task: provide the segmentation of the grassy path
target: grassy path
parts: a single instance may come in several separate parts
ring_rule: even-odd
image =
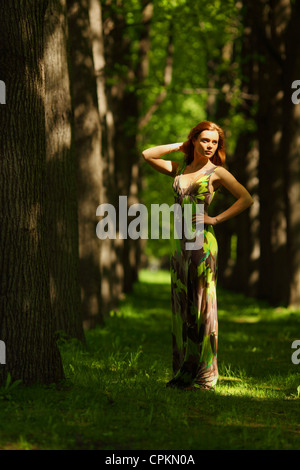
[[[220,379],[215,392],[188,392],[166,388],[165,383],[171,378],[170,295],[169,273],[163,272],[152,273],[143,271],[132,295],[128,296],[106,322],[106,328],[97,328],[86,333],[87,349],[80,348],[75,342],[60,343],[67,380],[63,386],[38,386],[26,388],[19,385],[13,389],[0,389],[0,449],[117,449],[178,450],[213,449],[300,449],[300,366],[291,362],[293,340],[300,339],[300,313],[284,309],[274,310],[263,303],[218,289],[219,339],[218,358]]]

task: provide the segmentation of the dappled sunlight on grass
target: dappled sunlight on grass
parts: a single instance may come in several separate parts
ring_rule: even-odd
[[[66,379],[62,385],[27,387],[18,386],[2,395],[0,402],[0,448],[33,449],[223,449],[295,449],[300,447],[299,411],[300,389],[300,369],[291,362],[291,342],[299,333],[299,317],[295,318],[292,311],[280,311],[280,316],[270,307],[253,299],[247,299],[240,295],[220,290],[218,298],[219,306],[219,345],[218,352],[219,380],[215,392],[190,392],[166,388],[166,383],[171,377],[172,350],[171,325],[170,277],[168,272],[153,272],[143,270],[133,290],[105,320],[105,325],[86,332],[86,347],[82,347],[77,341],[60,340],[59,345],[63,360]]]
[[[171,280],[170,272],[165,270],[141,270],[139,274],[139,282],[141,283],[154,284],[152,283],[161,285],[165,284],[169,285]]]

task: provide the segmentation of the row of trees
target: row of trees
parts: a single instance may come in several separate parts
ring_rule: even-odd
[[[128,39],[124,34],[124,13],[120,2],[100,2],[96,0],[23,0],[8,4],[0,3],[0,63],[1,77],[7,88],[6,106],[1,107],[1,122],[2,136],[0,145],[1,163],[1,319],[0,323],[1,339],[6,344],[6,365],[0,365],[0,383],[11,373],[12,379],[20,379],[26,384],[55,382],[63,378],[63,370],[54,332],[60,332],[84,342],[84,329],[103,323],[104,317],[117,303],[123,293],[129,291],[137,277],[140,245],[129,240],[99,240],[96,235],[96,210],[99,204],[110,201],[117,208],[119,195],[129,195],[129,204],[136,201],[140,182],[137,165],[138,158],[136,140],[137,133],[138,99],[130,85],[131,77],[129,72],[122,76],[122,63],[128,61]],[[146,53],[141,45],[132,73],[142,75],[143,57]],[[147,32],[147,2],[135,2]],[[102,5],[106,10],[103,18]]]
[[[255,202],[250,211],[241,216],[235,228],[238,237],[237,252],[237,261],[228,284],[249,294],[265,298],[275,305],[282,304],[300,306],[300,155],[299,145],[300,129],[300,105],[292,99],[294,82],[300,78],[300,55],[297,43],[297,31],[300,18],[300,5],[298,1],[278,0],[271,2],[260,0],[244,0],[242,56],[241,66],[242,76],[241,86],[245,94],[255,97],[254,106],[244,103],[241,110],[245,120],[253,120],[253,115],[257,124],[251,132],[247,129],[239,133],[232,164],[243,182],[254,196]]]
[[[165,89],[164,99],[143,134],[147,145],[184,140],[190,129],[203,118],[218,122],[225,130],[227,138],[227,167],[251,193],[255,202],[249,211],[215,228],[219,245],[219,285],[267,300],[275,305],[289,305],[298,306],[300,302],[300,239],[299,235],[300,173],[299,137],[300,131],[300,106],[292,96],[296,92],[294,87],[300,78],[300,55],[297,45],[297,27],[300,17],[300,3],[292,0],[244,0],[209,3],[201,2],[200,8],[195,10],[189,1],[181,2],[179,10],[173,9],[172,20],[174,53],[169,58],[176,57],[168,73],[172,78]],[[168,200],[169,186],[165,191],[162,199],[152,188],[157,185],[157,173],[154,177],[146,168],[148,187],[144,197],[149,204],[152,199]],[[234,200],[224,191],[222,195],[218,195],[210,208],[213,214],[223,210]],[[152,253],[159,253],[168,262],[168,247],[151,240]],[[155,20],[151,26],[162,44],[163,42]],[[166,133],[158,127],[162,121],[167,128]],[[155,71],[156,61],[152,58],[152,67]],[[161,178],[161,187],[166,186]],[[188,105],[191,96],[192,104]]]
[[[299,137],[299,108],[291,100],[291,84],[300,77],[299,54],[295,48],[300,11],[299,3],[291,0],[225,0],[208,3],[200,0],[31,0],[5,4],[0,1],[0,78],[6,85],[6,104],[0,107],[2,137],[0,142],[1,258],[1,303],[0,338],[6,345],[6,365],[0,367],[0,384],[8,373],[27,384],[38,382],[49,383],[63,378],[63,370],[54,332],[61,331],[84,342],[84,329],[103,323],[105,316],[132,287],[146,254],[162,258],[167,249],[162,241],[119,239],[98,240],[96,233],[98,204],[111,203],[118,210],[119,196],[127,195],[129,206],[136,202],[171,202],[171,181],[144,165],[140,156],[142,147],[184,140],[190,128],[203,119],[215,120],[223,126],[228,137],[228,168],[253,194],[255,203],[248,212],[216,228],[219,245],[219,282],[225,286],[265,298],[275,303],[300,304],[299,223],[300,160],[297,144]],[[212,209],[219,212],[232,201],[225,192]]]

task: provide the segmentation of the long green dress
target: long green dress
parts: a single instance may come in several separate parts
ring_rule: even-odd
[[[181,239],[172,239],[172,251],[170,259],[171,286],[172,326],[173,361],[173,379],[166,385],[182,388],[191,388],[214,389],[218,379],[217,355],[218,329],[216,288],[217,280],[217,258],[218,246],[213,227],[209,224],[204,224],[204,244],[198,249],[186,249],[186,241],[191,242],[183,232]],[[192,213],[195,213],[196,204],[204,204],[205,213],[215,194],[210,192],[209,181],[217,166],[211,167],[203,172],[184,189],[180,184],[181,175],[186,167],[185,163],[179,167],[172,186],[175,198],[175,203],[180,204],[182,217],[184,221],[184,204],[192,204]],[[196,225],[193,223],[193,231]]]

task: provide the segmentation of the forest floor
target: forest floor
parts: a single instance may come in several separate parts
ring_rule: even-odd
[[[0,450],[70,450],[74,449],[125,450],[207,450],[218,449],[249,450],[260,449],[289,450],[300,449],[300,366],[292,362],[292,342],[300,337],[300,312],[284,308],[274,309],[263,302],[218,288],[219,343],[218,348],[218,360],[220,379],[214,392],[190,392],[166,388],[165,384],[171,377],[171,342],[170,279],[168,271],[142,271],[132,294],[128,295],[106,321],[106,325],[86,332],[87,347],[83,348],[75,341],[59,341],[67,381],[60,385],[26,387],[10,384],[0,389]]]

